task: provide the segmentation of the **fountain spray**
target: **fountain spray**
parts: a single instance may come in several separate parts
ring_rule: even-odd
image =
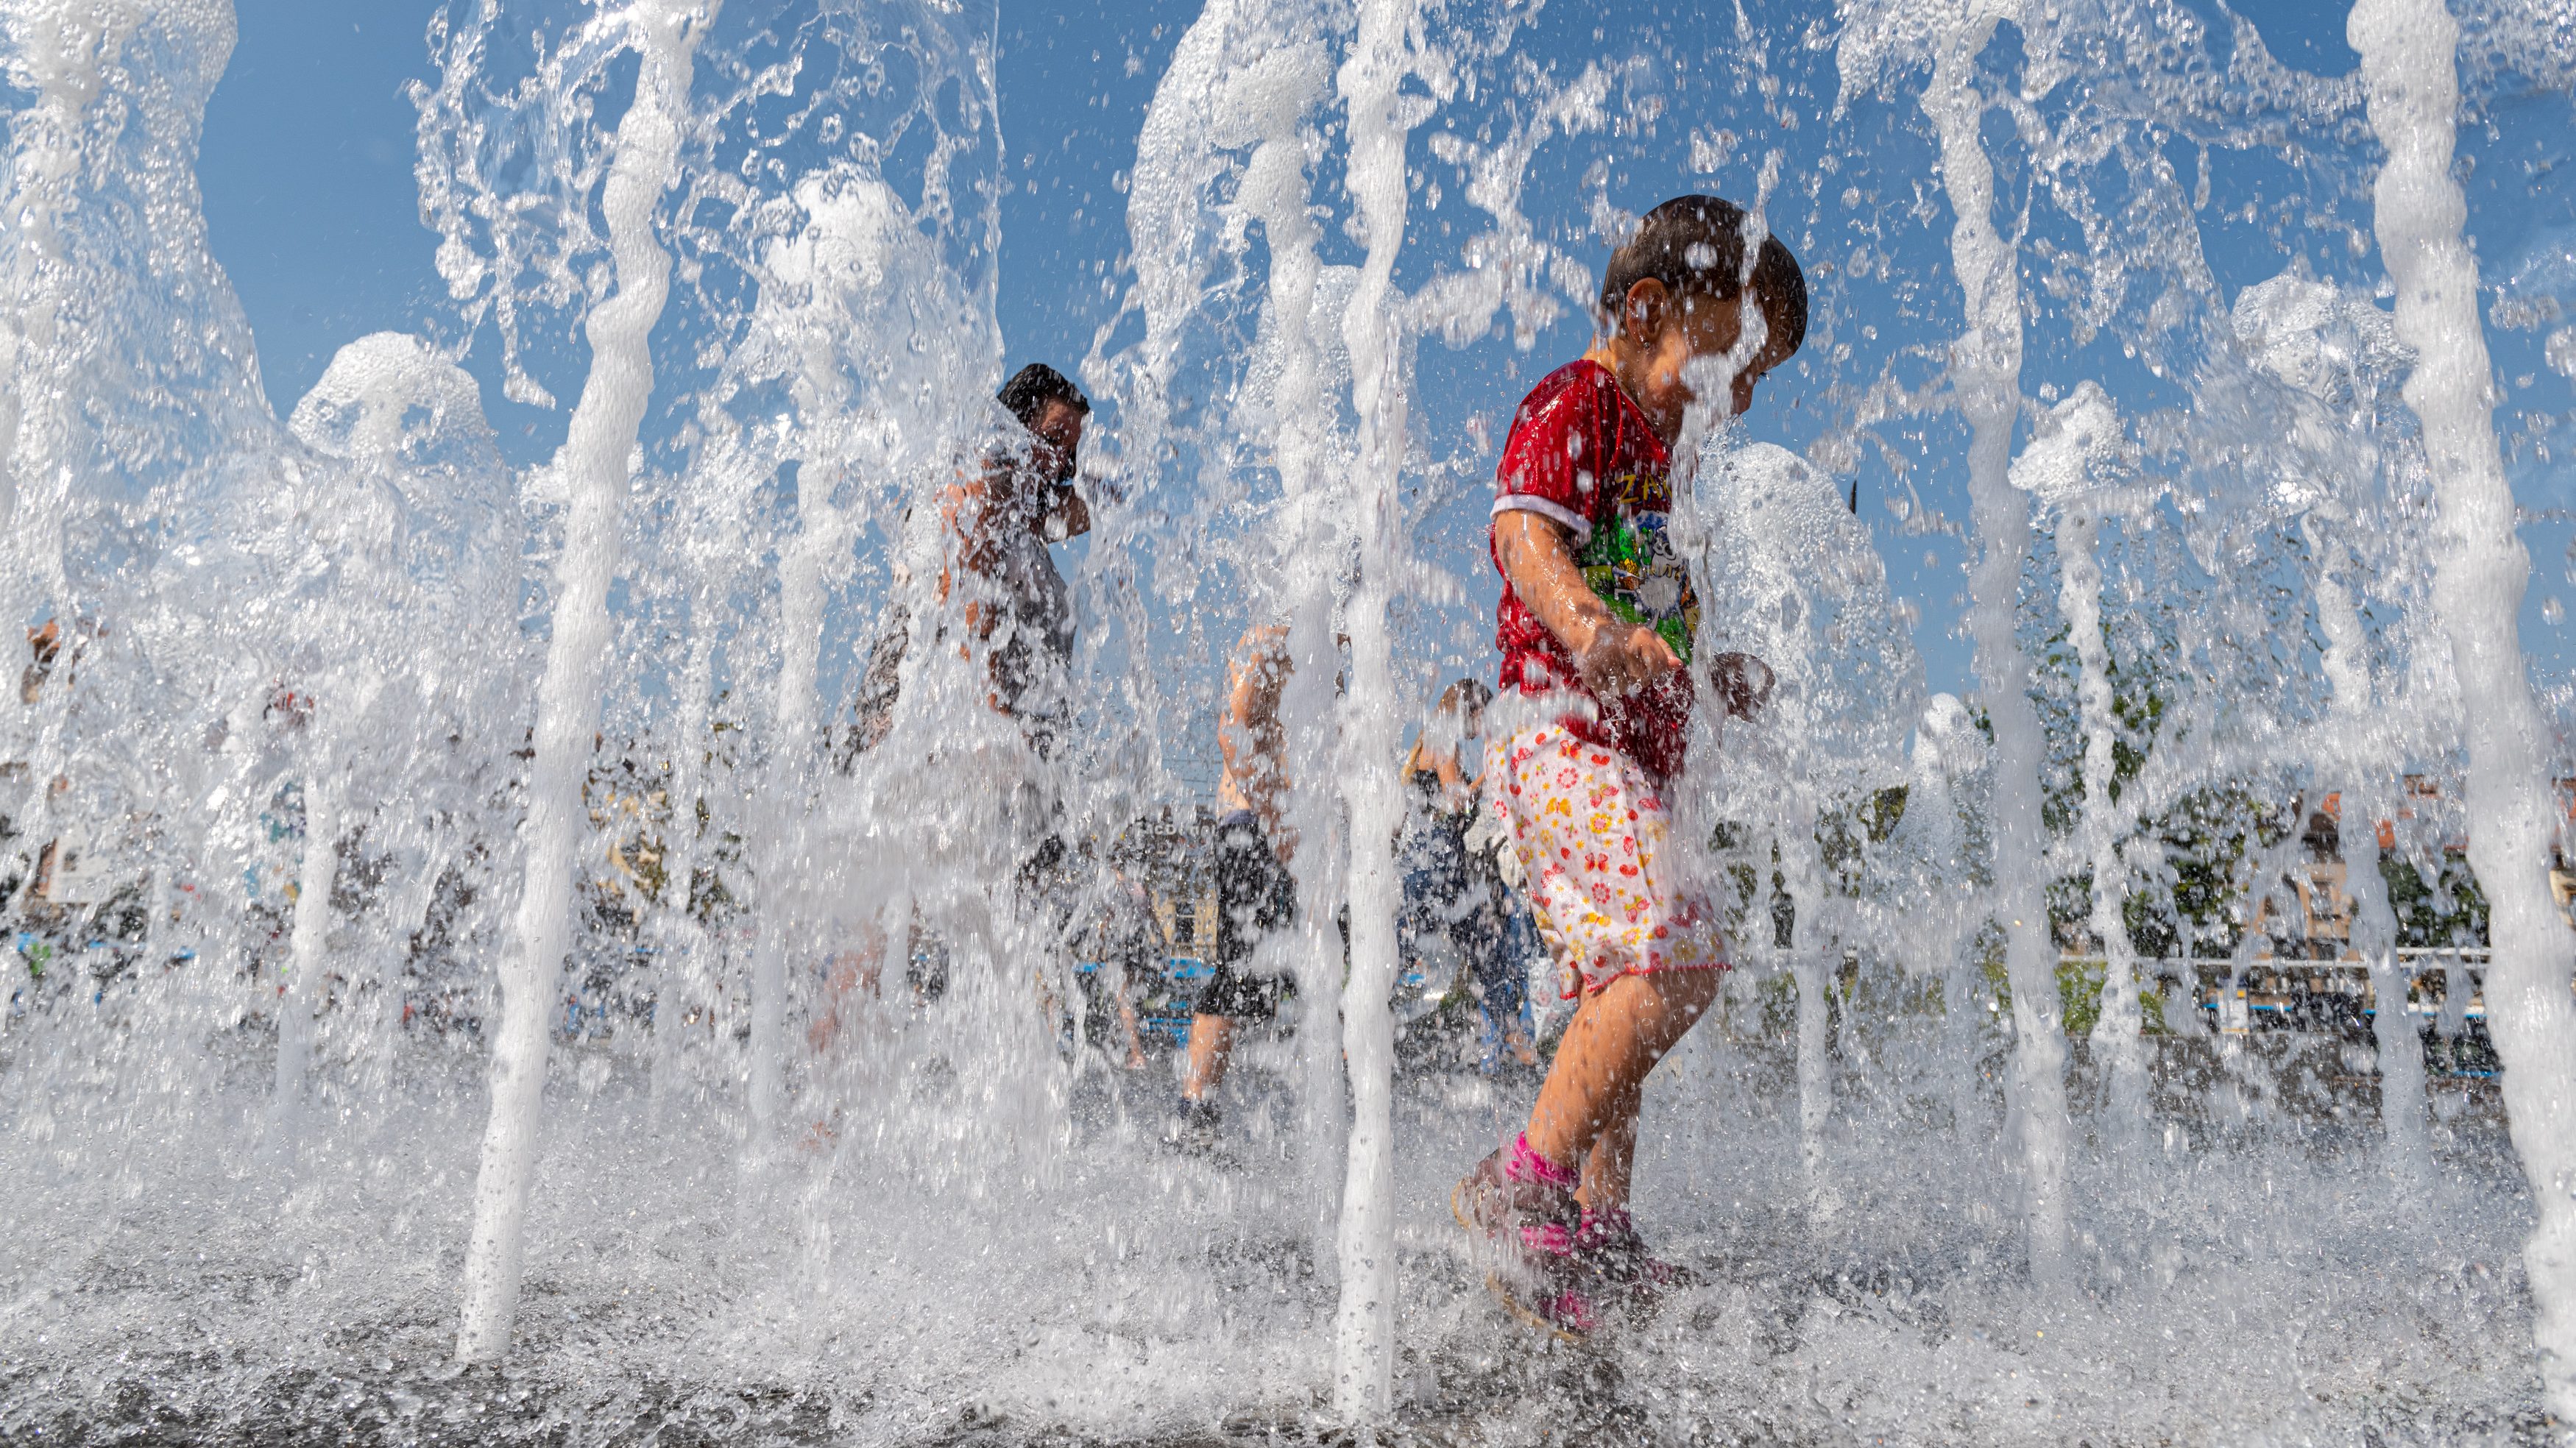
[[[81,278],[61,232],[71,218],[93,140],[88,112],[130,40],[152,12],[145,0],[85,8],[12,6],[5,14],[13,83],[34,91],[34,102],[11,117],[8,203],[15,239],[9,258],[6,320],[0,328],[0,450],[0,521],[6,522],[6,568],[0,568],[0,608],[13,625],[50,606],[63,626],[60,648],[71,649],[76,620],[66,553],[73,491],[80,481],[81,408],[69,402],[97,346],[97,329],[79,325],[76,290]],[[21,757],[29,760],[22,806],[7,811],[42,841],[54,835],[56,802],[48,783],[61,774],[67,690],[49,692]],[[30,869],[18,901],[0,895],[0,907],[32,901],[38,873]]]
[[[1265,303],[1281,360],[1273,397],[1273,455],[1288,508],[1283,557],[1329,555],[1333,545],[1318,504],[1334,488],[1328,464],[1332,440],[1321,340],[1315,333],[1322,233],[1312,214],[1303,135],[1307,112],[1323,100],[1329,76],[1323,47],[1313,36],[1292,32],[1294,38],[1239,75],[1234,108],[1258,139],[1244,168],[1236,205],[1262,225],[1270,254]],[[1329,893],[1311,863],[1300,881],[1301,950],[1298,993],[1307,1026],[1301,1034],[1300,1144],[1310,1196],[1302,1214],[1319,1249],[1342,1204],[1331,1160],[1342,1131],[1342,1065],[1327,1028],[1342,985],[1338,943],[1321,924],[1330,914]],[[1321,781],[1330,764],[1330,574],[1327,569],[1288,570],[1303,594],[1292,602],[1291,649],[1301,668],[1282,695],[1282,724],[1300,758],[1289,771],[1292,781],[1316,784],[1295,794],[1301,837],[1325,841],[1331,834]]]
[[[7,570],[12,595],[0,597],[9,618],[23,618],[39,600],[20,591],[62,593],[64,500],[60,494],[73,480],[66,466],[76,412],[47,402],[65,395],[54,379],[78,359],[60,356],[61,321],[75,275],[57,226],[75,198],[89,141],[87,113],[107,75],[152,8],[143,0],[81,7],[12,6],[2,18],[14,60],[10,81],[34,91],[33,102],[11,117],[8,210],[17,239],[10,256],[6,321],[0,324],[0,374],[13,385],[0,388],[0,510],[18,566]]]
[[[2368,970],[2382,1121],[2391,1173],[2402,1186],[2419,1187],[2432,1177],[2423,1052],[2410,1003],[2412,976],[2395,955],[2398,926],[2383,875],[2377,822],[2397,817],[2390,783],[2399,773],[2402,750],[2390,718],[2398,699],[2382,697],[2372,669],[2372,644],[2354,589],[2369,577],[2355,547],[2368,512],[2363,490],[2394,471],[2389,459],[2355,441],[2363,435],[2323,409],[2334,403],[2357,413],[2364,401],[2375,401],[2383,362],[2399,353],[2390,317],[2370,301],[2323,282],[2288,272],[2241,292],[2234,305],[2236,335],[2249,347],[2255,367],[2293,391],[2299,411],[2287,435],[2291,456],[2275,491],[2305,504],[2298,523],[2313,565],[2311,593],[2331,705],[2319,754],[2342,783],[2337,820],[2338,848],[2353,909],[2349,944]]]
[[[328,958],[333,896],[337,891],[347,789],[334,747],[327,744],[316,750],[305,783],[304,839],[292,920],[289,966],[276,1003],[279,1048],[271,1113],[284,1151],[294,1151],[306,1078],[312,1056],[316,1014],[325,1006],[330,962]]]
[[[2494,383],[2477,303],[2478,266],[2462,235],[2466,203],[2454,173],[2458,25],[2441,0],[2361,0],[2350,14],[2347,37],[2360,56],[2370,121],[2387,153],[2374,187],[2376,234],[2395,292],[2396,334],[2418,354],[2403,395],[2421,421],[2427,460],[2446,538],[2436,552],[2433,600],[2459,675],[2468,766],[2465,795],[2470,863],[2489,899],[2492,956],[2485,983],[2488,1026],[2500,1060],[2512,1137],[2531,1187],[2536,1222],[2523,1251],[2535,1309],[2534,1333],[2547,1402],[2561,1424],[2576,1422],[2576,998],[2571,998],[2572,941],[2550,895],[2551,788],[2542,751],[2547,734],[2531,692],[2516,623],[2529,575],[2529,558],[2516,534],[2516,509],[2493,428]]]
[[[668,822],[664,825],[664,890],[653,916],[659,966],[655,977],[652,1056],[648,1097],[656,1121],[668,1109],[679,1066],[679,1052],[688,1010],[683,1000],[714,1006],[700,979],[713,948],[707,929],[691,910],[701,842],[698,804],[705,789],[704,766],[709,754],[709,718],[713,694],[715,630],[702,621],[721,591],[712,582],[691,592],[690,652],[678,684],[675,761],[668,781]],[[721,573],[722,564],[711,559],[709,571]]]
[[[1398,487],[1406,443],[1409,382],[1401,310],[1393,302],[1392,272],[1403,242],[1407,208],[1405,148],[1408,126],[1398,112],[1398,89],[1411,68],[1408,37],[1416,12],[1415,0],[1364,0],[1353,45],[1337,77],[1351,135],[1347,178],[1368,243],[1359,283],[1343,318],[1343,334],[1351,354],[1360,446],[1353,511],[1358,523],[1360,578],[1345,617],[1351,641],[1351,686],[1345,702],[1340,784],[1350,813],[1351,971],[1343,1002],[1344,1038],[1352,1086],[1352,1117],[1340,1236],[1341,1292],[1336,1334],[1335,1409],[1346,1422],[1375,1423],[1391,1417],[1396,1293],[1391,1105],[1392,1023],[1388,1000],[1396,968],[1395,918],[1399,889],[1391,850],[1402,798],[1396,765],[1396,717],[1387,612],[1402,545]]]
[[[581,792],[590,762],[611,630],[606,598],[616,566],[628,472],[654,382],[649,338],[667,297],[671,259],[652,233],[652,211],[676,175],[695,47],[722,0],[638,0],[626,14],[641,63],[634,99],[621,121],[602,198],[618,291],[593,311],[586,326],[594,359],[557,462],[570,506],[545,673],[540,686],[515,956],[503,964],[503,1020],[493,1044],[493,1105],[483,1144],[457,1353],[462,1361],[490,1361],[506,1354],[520,1285],[527,1206],[534,1175],[554,987],[568,946],[575,856],[587,827]]]
[[[2112,401],[2099,385],[2087,379],[2052,410],[2010,471],[2010,481],[2056,510],[2061,611],[2079,662],[2077,693],[2083,739],[2081,841],[2091,875],[2088,924],[2105,954],[2099,1016],[2091,1039],[2105,1066],[2112,1133],[2123,1141],[2137,1141],[2148,1112],[2136,951],[2122,914],[2130,877],[2119,843],[2132,827],[2132,817],[2112,799],[2118,726],[2102,612],[2102,574],[2097,545],[2104,512],[2119,503],[2112,490],[2122,472],[2134,464],[2133,452]]]
[[[1952,352],[1952,381],[1969,428],[1968,477],[1976,533],[1984,545],[1971,573],[1971,621],[1977,671],[1996,742],[1992,810],[1995,844],[1994,913],[2004,927],[2014,1029],[2013,1097],[2023,1160],[2027,1248],[2035,1277],[2046,1284],[2060,1277],[2068,1235],[2067,1168],[2069,1123],[2065,1098],[2063,1026],[2045,898],[2039,768],[2047,746],[2028,692],[2029,668],[2015,633],[2016,594],[2028,551],[2029,505],[2009,482],[2012,436],[2020,405],[2021,301],[2015,249],[1993,226],[1994,172],[1978,131],[1986,108],[1974,80],[1975,59],[2014,6],[1980,1],[1966,6],[1936,42],[1933,78],[1919,102],[1938,132],[1943,182],[1955,215],[1950,246],[1969,327]]]
[[[2312,513],[2304,522],[2318,565],[2314,593],[2320,630],[2327,640],[2322,664],[2334,687],[2334,719],[2347,779],[2337,818],[2339,850],[2345,869],[2345,888],[2355,905],[2350,944],[2368,967],[2374,1004],[2373,1029],[2380,1081],[2380,1111],[2392,1172],[2403,1185],[2419,1186],[2430,1179],[2432,1167],[2425,1095],[2426,1075],[2418,1031],[2410,1008],[2411,972],[2401,969],[2395,954],[2397,926],[2381,864],[2376,821],[2384,816],[2386,781],[2393,772],[2376,744],[2374,694],[2362,621],[2344,577],[2355,561],[2334,527]]]
[[[788,391],[805,425],[798,432],[797,534],[781,548],[778,562],[780,663],[772,712],[775,734],[767,761],[771,818],[761,837],[768,843],[758,873],[766,906],[752,958],[749,1102],[756,1158],[771,1147],[785,1108],[787,951],[804,917],[801,882],[812,875],[808,860],[818,748],[818,682],[824,609],[836,574],[849,555],[858,526],[857,509],[835,504],[833,494],[855,449],[834,423],[850,414],[854,400],[834,344],[849,296],[880,277],[892,265],[900,203],[878,183],[855,177],[839,192],[811,182],[797,192],[809,221],[802,235],[773,247],[768,266],[774,278],[755,319],[794,361]]]

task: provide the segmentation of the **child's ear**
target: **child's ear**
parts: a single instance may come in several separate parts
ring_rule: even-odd
[[[1669,319],[1670,295],[1662,282],[1654,277],[1641,278],[1632,285],[1625,297],[1621,318],[1621,332],[1629,341],[1641,347],[1651,347],[1659,338]]]

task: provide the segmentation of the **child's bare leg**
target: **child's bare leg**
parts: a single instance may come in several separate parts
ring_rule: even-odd
[[[1233,1046],[1233,1020],[1222,1015],[1198,1014],[1192,1017],[1188,1050],[1188,1065],[1183,1094],[1187,1101],[1201,1101],[1212,1095],[1225,1077]]]
[[[1122,998],[1118,1007],[1121,1024],[1127,1047],[1124,1069],[1141,1071],[1149,1064],[1142,1047],[1140,1021],[1132,1004]]]
[[[1572,1168],[1581,1161],[1609,1127],[1625,1115],[1632,1142],[1634,1115],[1644,1079],[1658,1061],[1691,1029],[1718,994],[1721,973],[1711,969],[1622,976],[1583,1002],[1568,1027],[1524,1133],[1529,1149],[1551,1163]],[[1625,1167],[1619,1173],[1618,1196],[1625,1198]]]
[[[815,1055],[828,1054],[844,1030],[843,1012],[854,1004],[853,995],[872,1000],[879,995],[885,944],[884,931],[872,925],[863,932],[857,949],[836,953],[827,962],[821,1009],[809,1027],[808,1042]]]
[[[1577,1198],[1586,1211],[1595,1214],[1627,1210],[1642,1093],[1641,1088],[1610,1104],[1610,1120],[1595,1139],[1584,1162]]]

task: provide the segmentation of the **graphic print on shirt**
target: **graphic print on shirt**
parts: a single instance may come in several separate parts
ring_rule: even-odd
[[[1609,490],[1611,515],[1597,526],[1575,557],[1589,587],[1619,618],[1653,628],[1684,663],[1690,661],[1700,610],[1685,564],[1668,533],[1667,493],[1662,479],[1632,472],[1613,481]]]

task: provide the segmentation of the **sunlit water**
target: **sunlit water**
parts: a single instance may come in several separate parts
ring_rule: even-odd
[[[2468,1027],[2458,966],[2433,1081],[2382,1097],[2378,1056],[2413,1039],[2344,1022],[2226,1034],[2194,997],[2260,965],[2183,881],[2223,839],[2222,893],[2304,862],[2288,799],[2396,818],[2385,848],[2438,878],[2445,844],[2544,849],[2542,770],[2462,723],[2531,709],[2521,656],[2452,652],[2521,599],[2431,582],[2475,479],[2447,437],[2496,437],[2471,397],[2402,390],[2419,355],[2466,356],[2460,309],[2385,310],[2371,227],[2451,266],[2438,164],[2374,199],[2381,127],[2439,125],[2276,61],[2244,23],[2144,6],[1861,6],[1782,17],[1664,17],[1634,50],[1524,7],[1211,3],[1175,41],[1123,185],[1122,308],[1084,356],[1097,531],[1067,562],[1082,630],[1052,748],[1033,752],[938,641],[936,491],[997,434],[1000,135],[990,10],[924,5],[454,3],[432,31],[418,170],[460,358],[396,334],[355,340],[286,419],[260,397],[246,323],[205,247],[193,147],[233,32],[224,0],[8,0],[7,605],[63,642],[4,735],[20,949],[0,1044],[0,1435],[32,1442],[1295,1442],[1373,1425],[1432,1442],[2546,1442],[2551,1303],[2576,1314],[2576,1280],[2531,1280],[2532,1198],[2570,1111],[2557,917],[2498,906],[2497,1032]],[[1534,1337],[1496,1309],[1446,1208],[1449,1184],[1525,1115],[1534,1080],[1479,1071],[1469,1025],[1395,983],[1397,750],[1489,630],[1481,497],[1510,401],[1558,357],[1630,197],[1606,178],[1656,144],[1763,211],[1807,259],[1817,312],[1795,386],[1818,421],[1692,419],[1684,535],[1703,576],[1703,649],[1761,653],[1782,681],[1762,719],[1702,727],[1674,805],[1740,910],[1728,1000],[1649,1087],[1638,1213],[1694,1283],[1586,1346]],[[1075,947],[1114,860],[1165,885],[1189,874],[1224,652],[1259,621],[1287,623],[1301,926],[1264,946],[1301,998],[1244,1048],[1214,1153],[1174,1151],[1170,1049],[1129,1074],[1087,1016]],[[2525,127],[2576,59],[2566,20],[2537,5],[2472,12],[2455,53],[2368,49],[2376,93],[2457,71],[2476,115]],[[2544,234],[2490,265],[2499,366],[2576,376],[2576,251]],[[1973,544],[1959,607],[1986,702],[1926,695],[1915,550]],[[2150,1008],[2060,1020],[2047,910],[2110,937]],[[887,627],[911,630],[891,732],[855,754],[847,699]],[[484,419],[483,385],[571,418],[554,460],[514,470]],[[78,840],[93,909],[65,914],[33,893],[36,848]],[[818,1047],[836,955],[896,956]],[[1052,831],[1084,843],[1052,893],[1014,883]],[[2523,485],[2561,423],[2526,410],[2507,444]],[[2365,900],[2356,943],[2393,940],[2395,907]]]
[[[640,1072],[601,1049],[560,1054],[516,1351],[497,1369],[453,1365],[455,1299],[481,1106],[476,1060],[423,1054],[402,1085],[403,1112],[358,1155],[314,1161],[296,1185],[211,1147],[242,1118],[209,1113],[209,1144],[125,1195],[48,1181],[46,1214],[21,1221],[17,1336],[7,1362],[11,1431],[100,1440],[155,1425],[171,1441],[223,1432],[259,1441],[655,1441],[924,1442],[1296,1440],[1322,1434],[1333,1294],[1300,1236],[1277,1082],[1258,1080],[1236,1162],[1177,1160],[1152,1140],[1160,1098],[1151,1090],[1076,1093],[1064,1156],[1042,1178],[974,1178],[803,1156],[757,1185],[736,1174],[732,1133],[705,1115],[647,1134]],[[2036,1295],[2015,1263],[2001,1159],[1915,1116],[1863,1105],[1833,1133],[1834,1211],[1812,1219],[1792,1189],[1801,1165],[1780,1045],[1697,1046],[1648,1115],[1639,1214],[1702,1280],[1614,1339],[1576,1350],[1541,1342],[1501,1315],[1467,1266],[1443,1199],[1455,1164],[1496,1131],[1520,1094],[1470,1081],[1421,1081],[1399,1092],[1400,1423],[1430,1441],[1755,1443],[2164,1441],[2539,1442],[2517,1242],[2528,1225],[2492,1119],[2467,1110],[2442,1135],[2442,1184],[2400,1217],[2354,1126],[2214,1143],[2187,1127],[2125,1174],[2088,1166],[2078,1186],[2129,1204],[2077,1215],[2082,1238],[2105,1246],[2072,1294]],[[957,1079],[920,1063],[896,1088],[914,1107],[956,1099]]]

